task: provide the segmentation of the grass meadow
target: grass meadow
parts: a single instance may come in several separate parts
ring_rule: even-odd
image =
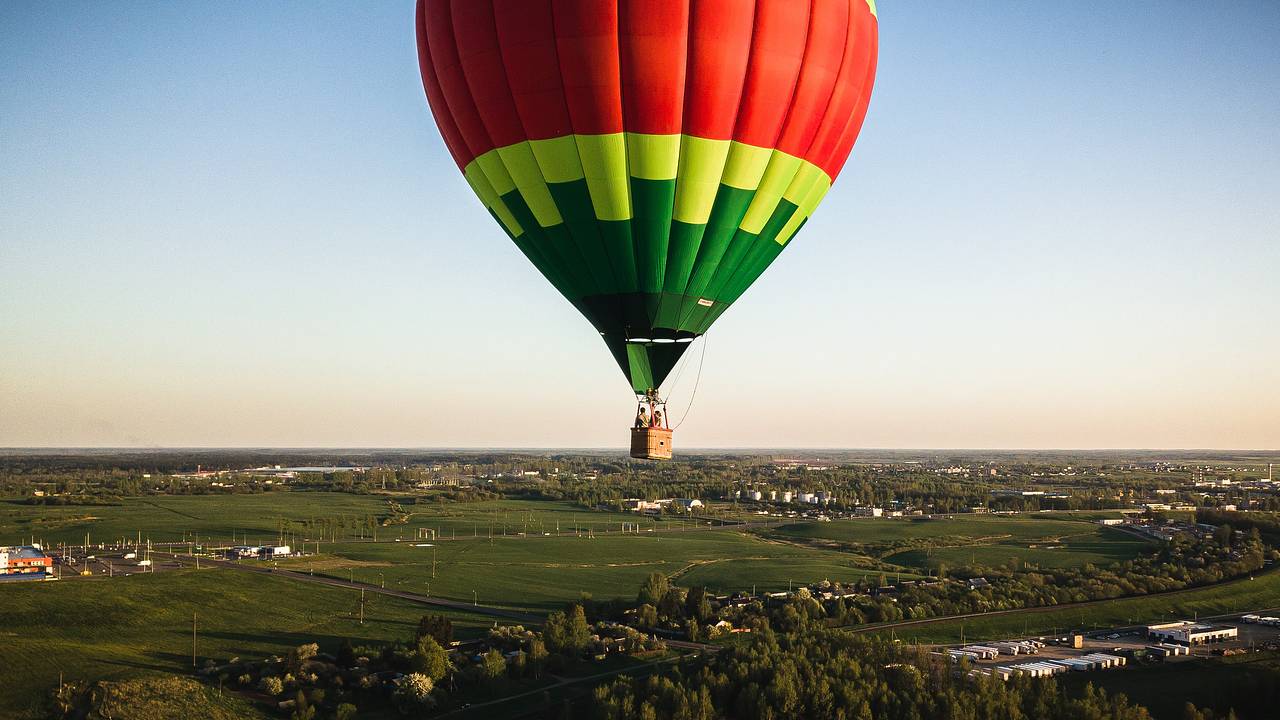
[[[850,581],[880,572],[860,565],[863,559],[840,552],[769,542],[754,535],[728,530],[582,536],[462,538],[431,543],[339,543],[322,545],[323,556],[282,561],[288,567],[344,578],[483,604],[535,610],[554,610],[588,592],[594,599],[633,598],[644,579],[652,572],[663,572],[681,585],[702,584],[717,592],[787,589],[789,581],[806,583],[824,579]]]
[[[197,659],[262,658],[307,642],[316,642],[332,653],[345,637],[356,643],[411,638],[421,615],[439,610],[375,593],[366,593],[363,624],[359,623],[359,592],[230,570],[208,569],[172,571],[111,578],[78,578],[54,582],[8,583],[0,586],[0,662],[12,687],[0,693],[0,717],[31,717],[43,696],[59,679],[120,680],[145,674],[190,672],[192,664],[192,613],[197,614]],[[492,624],[492,619],[452,613],[457,635],[478,634]]]

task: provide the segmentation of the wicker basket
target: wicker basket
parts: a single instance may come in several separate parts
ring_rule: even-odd
[[[672,430],[656,427],[632,428],[630,456],[637,459],[658,460],[667,460],[672,458]]]

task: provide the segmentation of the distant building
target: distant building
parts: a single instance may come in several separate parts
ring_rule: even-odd
[[[285,557],[293,554],[289,545],[280,545],[278,546],[263,546],[260,550],[260,556],[264,559],[270,559],[278,557]]]
[[[0,548],[0,581],[17,580],[41,580],[49,578],[53,563],[52,558],[45,553],[39,546],[6,546]]]
[[[704,503],[699,499],[676,498],[672,502],[684,510],[691,511],[694,509],[704,507]]]
[[[1196,645],[1214,642],[1222,642],[1236,638],[1238,634],[1237,628],[1233,626],[1202,624],[1190,621],[1181,621],[1147,626],[1148,637],[1152,639],[1184,645]]]
[[[662,506],[657,502],[653,502],[637,498],[630,498],[622,500],[624,509],[634,512],[644,513],[659,512]]]
[[[854,509],[854,515],[860,517],[883,517],[884,511],[882,508],[860,506]],[[900,511],[897,515],[901,515]]]

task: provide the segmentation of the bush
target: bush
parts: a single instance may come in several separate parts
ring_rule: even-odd
[[[396,697],[403,704],[407,706],[428,706],[431,702],[430,696],[434,688],[434,683],[429,676],[419,673],[411,673],[402,679],[400,686],[396,689]]]

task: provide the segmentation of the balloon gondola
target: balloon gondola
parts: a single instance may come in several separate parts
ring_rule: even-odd
[[[874,0],[418,0],[416,20],[419,63],[427,98],[448,150],[482,203],[525,256],[598,331],[641,404],[657,410],[659,388],[693,341],[707,330],[771,264],[810,217],[842,169],[863,124],[875,77],[878,37]],[[652,460],[671,457],[670,430],[664,411],[662,427],[632,427],[632,455]]]

